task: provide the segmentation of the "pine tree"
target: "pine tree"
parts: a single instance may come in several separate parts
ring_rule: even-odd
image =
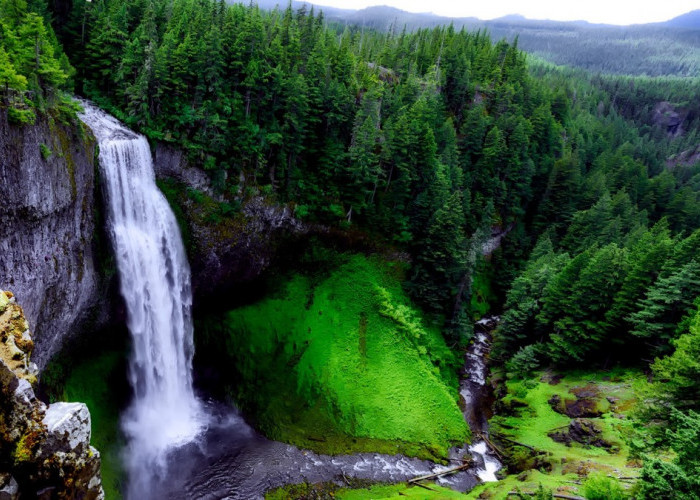
[[[651,347],[653,353],[657,355],[669,352],[668,342],[678,334],[678,325],[680,321],[694,310],[696,297],[700,296],[700,266],[695,260],[691,260],[671,275],[659,278],[649,290],[640,305],[640,309],[629,316],[628,320],[633,326],[632,334],[644,338]]]

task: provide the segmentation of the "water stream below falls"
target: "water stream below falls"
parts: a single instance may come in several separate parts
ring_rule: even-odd
[[[266,490],[288,484],[307,482],[337,481],[342,484],[349,477],[385,482],[401,482],[415,477],[443,471],[472,460],[474,467],[438,478],[438,484],[461,491],[468,491],[481,481],[494,481],[501,464],[481,436],[487,435],[492,398],[491,389],[486,382],[488,368],[484,359],[489,350],[489,332],[497,323],[498,318],[488,318],[476,323],[474,341],[466,352],[459,392],[464,400],[464,415],[474,435],[474,444],[451,449],[449,466],[402,456],[366,453],[338,456],[322,455],[279,442],[271,441],[258,434],[228,409],[212,403],[208,413],[213,416],[209,429],[198,441],[171,453],[169,473],[161,484],[163,496],[170,499],[243,499],[262,498]]]
[[[482,437],[487,435],[492,394],[486,382],[487,370],[485,359],[489,349],[489,332],[496,324],[498,318],[488,318],[477,323],[474,341],[466,352],[460,390],[464,403],[464,415],[472,430],[475,443],[451,449],[449,466],[406,457],[364,453],[342,456],[321,455],[261,437],[231,409],[215,402],[201,402],[195,396],[192,383],[193,331],[191,317],[191,292],[189,267],[175,218],[166,200],[156,186],[150,149],[145,138],[129,130],[112,117],[86,102],[81,102],[86,110],[79,116],[93,131],[99,142],[100,172],[107,202],[107,223],[117,262],[121,291],[127,307],[129,329],[134,340],[130,362],[130,377],[134,392],[134,401],[122,417],[122,425],[128,440],[125,452],[125,463],[128,475],[127,499],[184,499],[261,498],[268,489],[292,483],[332,481],[343,481],[350,477],[386,482],[398,482],[472,462],[475,466],[438,478],[439,483],[461,491],[470,490],[480,481],[493,481],[500,464]]]

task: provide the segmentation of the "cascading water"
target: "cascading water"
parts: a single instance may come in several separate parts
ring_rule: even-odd
[[[466,354],[465,372],[467,376],[460,381],[460,392],[466,403],[465,417],[478,438],[468,449],[477,465],[476,473],[480,480],[486,482],[497,481],[496,472],[501,469],[502,465],[484,438],[488,433],[488,416],[481,407],[488,398],[489,389],[486,385],[487,369],[485,361],[485,356],[489,350],[487,331],[492,330],[497,324],[500,318],[494,317],[488,317],[476,322],[475,339]]]
[[[116,257],[122,293],[127,307],[127,324],[133,338],[133,348],[129,366],[134,399],[121,421],[128,440],[126,463],[129,480],[128,497],[133,498],[153,498],[151,486],[158,477],[164,475],[168,451],[193,439],[205,424],[204,412],[194,393],[192,383],[193,331],[191,316],[191,298],[190,270],[176,220],[166,200],[156,185],[150,149],[145,138],[129,130],[114,118],[86,102],[81,102],[85,109],[80,117],[93,131],[99,142],[100,171],[107,201],[107,223]]]

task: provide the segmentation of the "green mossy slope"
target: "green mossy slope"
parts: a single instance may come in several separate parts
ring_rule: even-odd
[[[267,436],[327,453],[366,451],[399,452],[433,458],[445,457],[449,444],[467,440],[468,430],[459,408],[454,356],[445,343],[438,328],[432,327],[410,303],[400,286],[401,271],[398,265],[359,255],[339,256],[337,267],[326,273],[315,272],[294,275],[274,294],[256,303],[227,313],[218,321],[210,319],[204,327],[205,342],[224,342],[230,369],[235,371],[230,393]]]
[[[100,451],[102,462],[101,470],[103,486],[107,500],[121,498],[121,491],[124,478],[124,472],[121,460],[121,450],[125,442],[119,427],[120,402],[115,396],[114,378],[119,381],[116,385],[122,385],[125,374],[125,357],[123,352],[109,351],[75,365],[65,385],[65,399],[69,401],[80,401],[85,403],[90,410],[92,426],[91,444]]]
[[[528,379],[508,381],[506,385],[507,392],[501,400],[497,416],[490,420],[492,438],[507,450],[507,462],[514,471],[523,470],[518,474],[513,474],[498,482],[480,485],[469,493],[469,498],[483,498],[504,499],[509,497],[508,493],[518,488],[525,492],[535,492],[540,484],[558,494],[579,496],[583,494],[582,484],[591,471],[600,471],[612,477],[634,478],[639,475],[639,463],[631,458],[628,442],[631,436],[633,423],[628,417],[636,403],[634,385],[645,377],[642,373],[631,369],[614,369],[610,371],[570,371],[562,373],[541,372]],[[577,395],[586,394],[589,403],[586,407],[590,415],[585,418],[600,430],[600,437],[611,445],[607,448],[573,442],[567,445],[553,440],[549,433],[566,430],[572,418],[555,410],[551,402],[553,397],[561,399],[560,408],[577,401]],[[516,442],[532,447],[537,453],[522,446],[512,446]]]

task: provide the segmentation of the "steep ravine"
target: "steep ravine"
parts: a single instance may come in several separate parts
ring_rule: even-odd
[[[116,297],[113,270],[104,269],[105,260],[97,257],[104,250],[96,207],[100,204],[95,165],[95,144],[91,134],[77,125],[57,125],[51,118],[40,118],[36,125],[21,128],[7,125],[6,117],[0,132],[1,159],[0,184],[10,202],[0,207],[0,250],[8,257],[0,261],[0,286],[11,286],[25,297],[29,319],[37,324],[37,361],[40,368],[74,336],[89,335],[120,313],[115,314]],[[175,466],[163,485],[163,493],[172,491],[172,498],[187,498],[192,496],[245,498],[260,497],[267,489],[303,479],[310,481],[331,480],[346,475],[378,481],[398,481],[445,468],[431,462],[403,457],[366,453],[337,457],[319,455],[261,437],[236,415],[212,402],[212,412],[220,416],[199,443],[180,450],[172,457]],[[269,205],[257,197],[243,204],[236,217],[220,218],[196,211],[202,196],[208,197],[205,204],[216,215],[223,205],[209,189],[203,173],[187,167],[175,151],[161,147],[156,156],[157,174],[175,178],[188,187],[186,197],[181,199],[186,224],[194,242],[188,248],[192,264],[195,302],[256,278],[270,265],[282,242],[319,229],[301,225],[286,208]],[[459,473],[444,481],[463,490],[470,488],[478,481],[475,469]],[[467,455],[468,449],[456,450],[455,461]]]

